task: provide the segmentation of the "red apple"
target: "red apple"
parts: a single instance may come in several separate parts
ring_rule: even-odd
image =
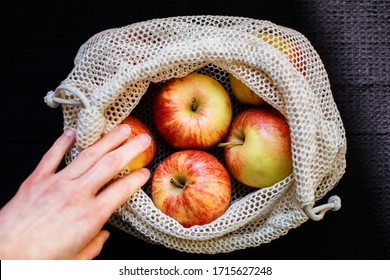
[[[219,143],[225,136],[228,130],[232,117],[232,111],[230,99],[227,92],[219,82],[206,75],[193,73],[181,78],[174,78],[166,82],[159,91],[155,97],[152,111],[153,113],[153,118],[156,128],[166,142],[172,146],[179,149],[207,149]]]
[[[148,165],[153,159],[156,153],[156,143],[154,138],[151,132],[147,126],[139,119],[133,116],[129,115],[120,124],[128,124],[131,128],[131,132],[127,142],[131,139],[137,135],[144,133],[148,134],[151,138],[151,143],[149,147],[141,154],[131,161],[128,165],[128,167],[131,171],[142,168]]]
[[[230,129],[226,138],[226,142],[219,145],[224,147],[224,155],[228,170],[236,180],[248,186],[260,188],[270,186],[287,177],[292,171],[292,161],[290,131],[289,125],[282,114],[274,108],[268,107],[262,107],[248,109],[240,113],[233,121]]]
[[[185,227],[190,227],[194,225],[203,225],[211,222],[223,214],[228,207],[231,196],[231,181],[228,172],[222,164],[213,156],[205,151],[195,150],[184,150],[173,153],[163,160],[153,173],[151,196],[155,206],[167,215],[176,220]]]

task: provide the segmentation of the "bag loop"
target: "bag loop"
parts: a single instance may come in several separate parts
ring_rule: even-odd
[[[55,91],[49,91],[45,97],[44,98],[45,103],[50,107],[53,108],[57,108],[60,104],[73,105],[81,105],[85,108],[89,108],[91,107],[90,103],[85,95],[76,88],[68,85],[59,85]],[[70,100],[58,97],[60,92],[64,90],[67,91],[79,98],[78,100]]]
[[[318,221],[322,219],[327,211],[331,210],[332,211],[338,211],[341,207],[341,201],[340,197],[336,196],[332,196],[328,199],[328,203],[312,208],[308,205],[303,207],[303,209],[306,215],[311,219],[315,221]]]

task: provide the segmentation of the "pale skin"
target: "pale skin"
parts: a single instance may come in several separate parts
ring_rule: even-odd
[[[150,178],[150,171],[144,167],[114,181],[102,190],[102,188],[132,160],[150,145],[150,137],[145,134],[140,135],[125,143],[130,133],[130,127],[126,125],[119,125],[93,145],[81,152],[77,158],[62,170],[57,170],[64,156],[73,144],[76,138],[74,129],[68,129],[60,136],[44,156],[33,172],[22,184],[16,194],[0,211],[0,259],[92,259],[98,255],[109,236],[108,231],[101,229],[114,211],[133,195]]]

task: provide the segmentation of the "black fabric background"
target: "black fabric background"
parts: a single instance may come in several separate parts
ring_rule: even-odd
[[[3,1],[0,5],[0,50],[1,135],[0,202],[3,206],[13,195],[22,181],[30,174],[44,153],[62,132],[62,114],[60,109],[49,109],[42,99],[49,90],[54,90],[72,69],[74,58],[81,44],[94,34],[103,30],[159,17],[206,14],[243,16],[266,20],[298,30],[308,38],[319,53],[328,72],[334,96],[346,129],[348,145],[346,173],[336,188],[327,195],[338,194],[342,200],[341,211],[327,213],[323,221],[317,222],[309,221],[281,238],[257,247],[215,256],[186,254],[157,245],[151,245],[108,225],[111,235],[98,259],[194,259],[198,258],[243,259],[388,259],[390,255],[390,142],[389,111],[390,107],[389,78],[389,21],[390,1],[311,1],[297,0],[248,1],[242,0],[208,1],[176,0],[154,1],[150,0],[118,1],[51,1]]]

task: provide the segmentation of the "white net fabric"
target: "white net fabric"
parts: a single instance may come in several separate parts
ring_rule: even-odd
[[[328,209],[338,210],[339,200],[332,200],[326,206],[313,208],[315,203],[337,184],[345,170],[346,141],[344,128],[331,93],[328,77],[320,58],[308,40],[298,32],[266,21],[237,17],[215,16],[187,16],[152,20],[100,32],[89,39],[80,49],[75,59],[74,69],[55,91],[48,94],[45,99],[47,104],[54,107],[61,103],[64,119],[64,128],[71,127],[77,128],[77,142],[67,157],[67,163],[71,162],[81,150],[92,144],[118,124],[129,114],[139,117],[150,127],[157,141],[157,154],[150,166],[152,172],[163,159],[174,151],[158,136],[151,119],[151,104],[154,93],[165,80],[195,72],[207,74],[220,82],[231,96],[234,116],[247,107],[234,100],[229,80],[229,72],[238,78],[273,107],[282,112],[288,121],[291,131],[293,162],[293,173],[284,180],[270,187],[262,189],[249,188],[232,179],[233,191],[230,205],[226,213],[210,224],[185,228],[156,208],[150,197],[150,184],[146,185],[125,203],[112,217],[110,222],[121,229],[150,242],[161,244],[181,251],[212,254],[231,251],[265,243],[281,236],[311,218],[319,220]],[[222,149],[214,148],[209,151],[224,163]]]

